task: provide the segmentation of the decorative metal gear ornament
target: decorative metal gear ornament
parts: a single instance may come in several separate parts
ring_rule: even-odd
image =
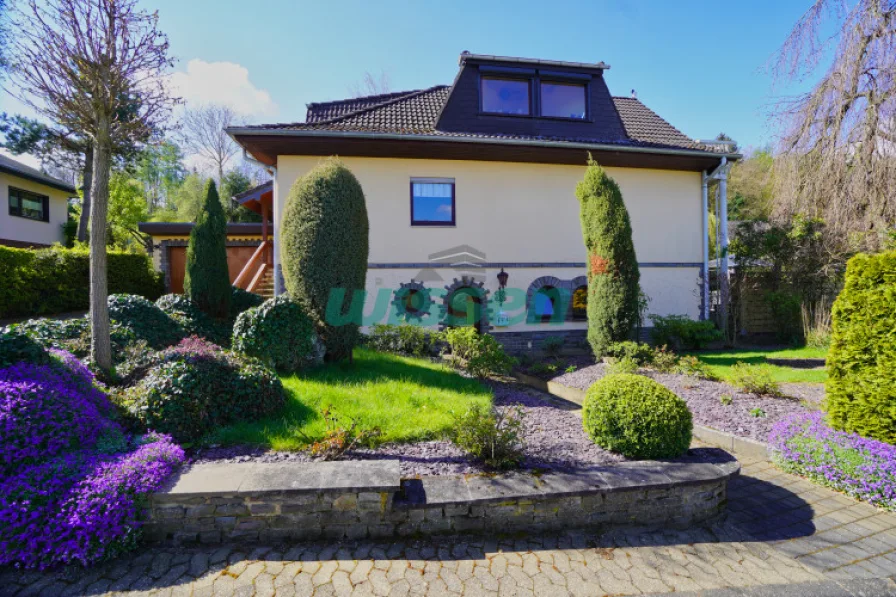
[[[434,303],[431,296],[430,290],[425,287],[422,283],[411,280],[411,283],[401,283],[400,288],[395,291],[392,304],[398,317],[407,321],[413,320],[420,321],[429,314]]]

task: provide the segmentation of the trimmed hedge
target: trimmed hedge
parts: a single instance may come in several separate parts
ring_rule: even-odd
[[[232,343],[234,350],[270,363],[280,372],[291,373],[308,366],[318,365],[322,358],[322,351],[312,322],[302,307],[285,296],[280,296],[266,301],[259,307],[252,308],[239,315],[234,326]]]
[[[354,301],[355,295],[365,290],[369,244],[369,226],[365,198],[360,183],[341,161],[332,157],[296,181],[290,191],[281,221],[280,246],[283,274],[288,294],[305,309],[312,318],[325,349],[327,361],[351,360],[353,347],[358,343],[362,301]],[[346,303],[358,306],[345,317],[343,304],[331,304],[331,298],[338,298],[340,291]]]
[[[829,424],[837,430],[857,433],[865,437],[896,444],[896,251],[874,255],[858,254],[848,262],[844,288],[833,305],[832,318],[832,343],[827,359],[828,374],[825,407]]]
[[[0,318],[35,316],[85,310],[89,309],[89,255],[86,249],[68,249],[57,247],[36,250],[11,248],[0,246],[0,278],[3,282],[0,286]],[[110,294],[121,293],[136,294],[155,301],[164,290],[162,276],[153,270],[150,258],[145,254],[108,251],[108,281]]]
[[[617,374],[606,376],[592,385],[587,392],[583,405],[583,426],[585,431],[594,442],[604,448],[628,457],[647,459],[679,457],[687,451],[692,438],[692,415],[684,400],[662,385],[647,377],[631,374]]]

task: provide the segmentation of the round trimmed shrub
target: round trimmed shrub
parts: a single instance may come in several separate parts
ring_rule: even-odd
[[[317,338],[312,321],[300,306],[284,295],[266,301],[259,307],[252,308],[239,315],[234,326],[232,346],[234,350],[270,363],[280,372],[293,372],[307,366],[317,364],[321,357]]]
[[[285,405],[285,393],[278,376],[258,360],[238,355],[198,338],[190,338],[163,353],[158,364],[152,367],[138,384],[128,392],[129,409],[132,415],[149,429],[170,434],[180,441],[197,440],[217,427],[241,421],[252,421],[277,412]]]
[[[304,308],[312,319],[325,348],[327,361],[351,360],[353,347],[358,343],[364,298],[356,300],[365,290],[369,245],[369,225],[365,199],[360,183],[341,161],[332,157],[296,181],[289,192],[280,227],[280,249],[284,280],[289,295]]]
[[[179,342],[184,336],[183,330],[178,323],[152,302],[140,296],[123,294],[117,294],[108,296],[109,315],[112,320],[131,330],[138,340],[145,340],[149,346],[155,349],[161,349]]]
[[[156,304],[163,312],[180,325],[184,335],[198,335],[218,344],[229,344],[231,332],[230,327],[227,322],[213,319],[204,312],[191,300],[187,296],[178,294],[167,294],[157,299]]]
[[[257,294],[245,290],[238,287],[232,287],[231,292],[230,313],[230,317],[233,321],[240,314],[250,308],[259,306],[264,302],[264,298]]]
[[[685,453],[689,447],[692,435],[692,416],[684,400],[662,385],[647,377],[631,374],[607,375],[589,388],[583,404],[583,429],[595,443],[604,448],[628,457],[649,459],[678,457]]]

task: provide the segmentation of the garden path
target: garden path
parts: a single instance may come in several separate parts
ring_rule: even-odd
[[[249,547],[240,545],[205,548],[149,548],[92,569],[47,573],[0,570],[0,595],[30,595],[300,595],[637,595],[695,591],[702,595],[752,595],[896,595],[896,517],[776,469],[765,461],[746,462],[741,477],[730,485],[729,512],[723,519],[690,530],[640,529],[613,530],[602,534],[580,532],[507,538],[451,537],[423,540],[370,541]]]

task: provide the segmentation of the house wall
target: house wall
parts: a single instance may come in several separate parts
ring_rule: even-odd
[[[5,173],[0,173],[0,245],[9,240],[15,243],[32,243],[36,246],[53,244],[64,240],[62,225],[67,221],[68,200],[70,193],[53,188]],[[49,196],[50,216],[49,222],[42,222],[10,215],[9,210],[9,186]]]
[[[497,289],[496,275],[502,266],[510,275],[508,286],[525,292],[535,279],[550,275],[564,281],[585,275],[585,259],[575,187],[584,175],[584,166],[465,161],[347,157],[342,159],[361,182],[367,201],[370,229],[370,248],[365,315],[376,313],[376,293],[381,288],[396,289],[403,283],[423,279],[427,288],[442,288],[464,275],[478,274],[491,294]],[[700,315],[698,280],[702,263],[701,174],[692,172],[608,167],[608,173],[618,182],[631,216],[636,253],[641,267],[642,285],[651,300],[649,312],[659,314],[685,314],[695,319]],[[454,178],[455,182],[456,226],[420,227],[410,226],[410,177]],[[322,160],[315,156],[280,156],[275,185],[275,230],[279,231],[284,202],[293,183]],[[467,271],[432,264],[431,255],[466,245],[473,248],[481,268]],[[586,329],[585,322],[528,323],[524,320],[493,332]]]

